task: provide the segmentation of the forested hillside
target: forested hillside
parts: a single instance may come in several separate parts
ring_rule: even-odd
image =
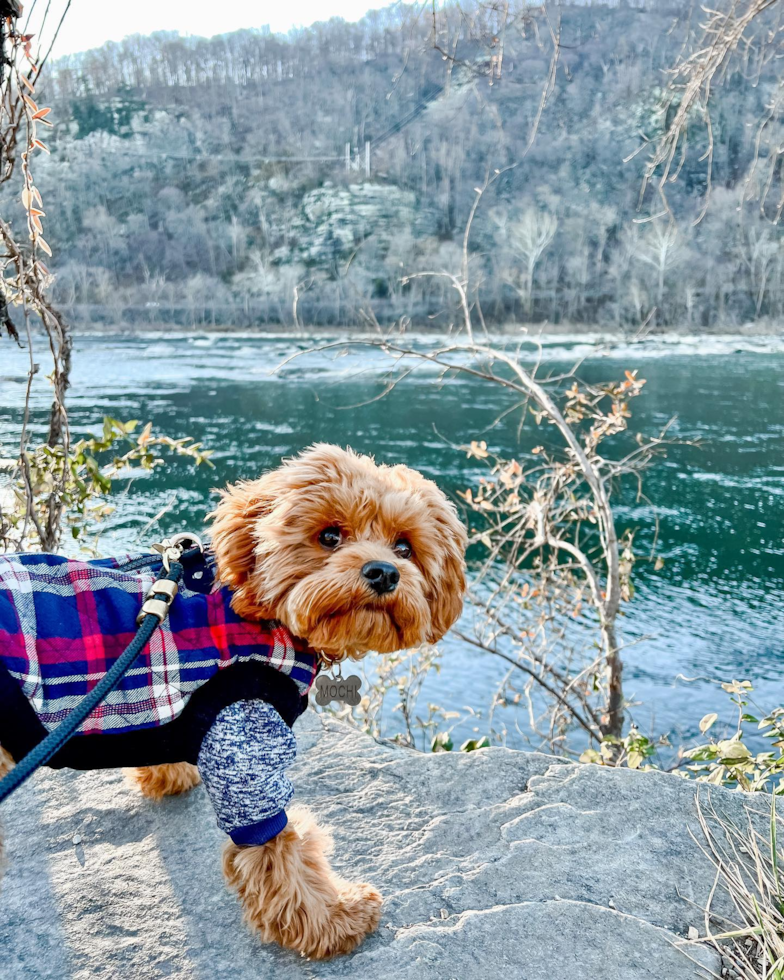
[[[717,90],[710,131],[701,117],[689,123],[689,152],[673,165],[669,217],[653,185],[640,200],[646,146],[665,125],[661,104],[666,73],[690,38],[687,0],[652,0],[648,3],[510,7],[507,18],[478,4],[440,10],[434,30],[431,8],[403,5],[370,14],[356,25],[334,20],[285,37],[249,30],[203,40],[164,34],[129,39],[49,66],[39,95],[52,109],[51,156],[38,163],[38,180],[46,204],[55,296],[74,322],[251,325],[361,322],[371,309],[383,325],[405,316],[417,325],[447,327],[457,298],[448,279],[405,276],[424,271],[461,273],[464,226],[477,192],[489,173],[506,168],[481,199],[469,243],[470,275],[487,322],[542,322],[711,329],[782,316],[784,251],[774,212],[761,206],[755,188],[760,160],[781,135],[773,124],[758,142],[755,121],[763,116],[777,82],[774,64],[743,59]],[[706,202],[709,137],[713,160],[707,213],[695,224]]]

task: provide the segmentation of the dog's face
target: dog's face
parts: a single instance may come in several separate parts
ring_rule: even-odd
[[[435,484],[408,467],[376,465],[372,458],[325,444],[312,447],[259,480],[239,483],[226,489],[214,513],[212,542],[221,582],[235,589],[233,609],[245,619],[277,619],[314,648],[334,657],[342,655],[357,657],[371,650],[386,653],[440,639],[461,613],[465,583],[466,532],[453,506]]]

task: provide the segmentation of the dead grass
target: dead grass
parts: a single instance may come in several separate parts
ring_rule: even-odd
[[[705,933],[703,937],[691,936],[688,945],[698,942],[711,945],[722,959],[722,973],[715,976],[732,980],[784,980],[784,903],[782,899],[782,855],[778,848],[778,819],[775,796],[765,797],[771,801],[770,810],[746,807],[746,825],[738,826],[717,811],[710,799],[705,803],[698,796],[696,802],[702,841],[692,832],[692,837],[715,869],[715,878],[704,913]],[[735,911],[734,922],[713,908],[718,891],[723,891],[729,896]],[[713,931],[716,924],[725,926],[723,931]]]

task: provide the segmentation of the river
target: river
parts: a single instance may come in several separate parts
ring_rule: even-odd
[[[715,709],[728,719],[727,700],[714,680],[750,679],[758,702],[769,708],[780,703],[784,670],[784,530],[784,343],[776,338],[667,339],[631,344],[559,337],[544,345],[544,371],[558,370],[584,357],[579,373],[590,381],[609,380],[635,368],[648,384],[633,405],[635,429],[652,434],[675,415],[674,434],[691,444],[677,445],[645,475],[645,492],[652,505],[626,501],[617,511],[619,523],[638,528],[638,543],[649,544],[657,512],[662,569],[638,563],[635,598],[626,607],[621,629],[628,646],[625,651],[625,687],[635,721],[648,733],[672,732],[674,742],[692,736],[702,714]],[[183,335],[78,336],[69,404],[75,437],[95,429],[105,414],[153,422],[156,430],[174,436],[192,435],[214,451],[212,470],[177,462],[152,474],[137,472],[117,486],[116,509],[105,522],[98,547],[102,553],[135,548],[160,533],[160,525],[140,537],[142,527],[163,509],[162,529],[200,528],[211,503],[211,487],[257,474],[315,440],[348,444],[388,462],[402,461],[423,471],[452,494],[472,484],[480,473],[479,464],[449,445],[480,437],[502,454],[529,450],[541,436],[528,424],[519,435],[516,416],[491,429],[489,425],[510,402],[503,390],[463,377],[441,383],[433,370],[417,371],[384,396],[389,359],[366,347],[307,354],[312,341],[301,338],[215,334]],[[448,640],[444,647],[443,670],[427,682],[425,696],[447,708],[484,710],[504,668],[500,663]],[[4,456],[13,454],[25,381],[26,354],[5,341],[0,348],[0,442]],[[34,386],[33,423],[41,432],[47,401],[46,381],[39,375]],[[457,735],[482,734],[482,719],[462,723]],[[510,745],[524,743],[508,717]],[[274,373],[281,361],[297,351],[302,355]],[[434,340],[418,339],[422,350],[434,345]]]

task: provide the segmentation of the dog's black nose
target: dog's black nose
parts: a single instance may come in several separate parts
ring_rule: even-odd
[[[391,563],[380,561],[371,561],[362,566],[361,575],[375,592],[380,595],[393,591],[399,582],[400,574],[397,568]]]

